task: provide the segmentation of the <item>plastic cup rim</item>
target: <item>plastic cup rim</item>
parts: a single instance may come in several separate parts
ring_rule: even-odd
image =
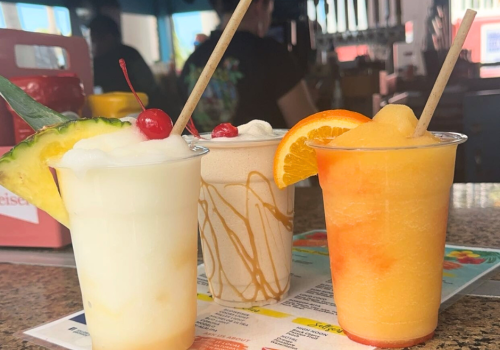
[[[254,145],[258,144],[269,143],[279,143],[283,138],[288,131],[288,129],[281,129],[277,128],[272,130],[279,133],[268,138],[243,140],[229,140],[225,139],[224,141],[215,139],[198,139],[191,135],[184,136],[185,140],[189,143],[193,145],[201,145],[205,147],[236,147],[248,144]],[[204,137],[208,136],[210,137],[212,133],[201,133],[200,136]]]
[[[463,143],[467,141],[468,137],[464,134],[453,132],[442,132],[430,131],[433,135],[441,140],[441,142],[437,144],[419,145],[400,147],[365,147],[367,148],[359,147],[346,147],[327,145],[321,144],[314,140],[306,141],[306,145],[314,149],[319,149],[337,151],[361,151],[365,152],[370,151],[388,151],[403,150],[422,149],[426,149],[450,146],[451,145],[458,145]]]
[[[116,165],[112,165],[91,167],[88,169],[100,169],[123,168],[134,168],[150,166],[179,162],[199,157],[207,154],[211,151],[206,147],[198,145],[194,145],[190,144],[189,147],[194,153],[191,155],[183,157],[168,159],[158,162],[150,162],[138,164]],[[48,163],[49,167],[59,170],[59,169],[64,170],[68,169],[72,171],[72,167],[62,166],[58,166],[56,161],[49,161]]]

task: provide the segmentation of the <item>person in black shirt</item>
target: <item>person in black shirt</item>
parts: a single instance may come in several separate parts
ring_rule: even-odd
[[[289,128],[303,118],[315,112],[315,108],[312,102],[295,60],[285,47],[273,39],[264,37],[269,29],[274,4],[272,0],[254,0],[230,44],[200,101],[193,115],[195,125],[203,132],[209,132],[220,123],[229,122],[235,125],[241,125],[255,119],[265,120],[275,128]],[[220,29],[211,34],[209,39],[199,46],[188,59],[185,64],[179,80],[181,97],[187,99],[222,33]],[[239,0],[213,0],[217,11],[221,17],[221,29],[225,28]]]
[[[94,85],[102,88],[103,92],[110,92],[114,91],[131,92],[119,64],[119,59],[125,59],[130,79],[136,91],[147,93],[149,100],[148,108],[159,108],[170,114],[172,109],[155,79],[151,70],[143,58],[137,50],[129,46],[125,45],[121,42],[121,33],[117,23],[111,18],[103,15],[99,15],[90,22],[89,26],[92,44],[94,76]]]

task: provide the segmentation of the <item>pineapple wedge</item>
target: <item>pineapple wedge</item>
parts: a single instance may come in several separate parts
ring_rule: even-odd
[[[111,133],[130,126],[130,122],[123,122],[118,119],[94,118],[70,121],[54,126],[44,128],[17,145],[10,151],[0,158],[0,185],[11,191],[50,215],[65,226],[69,228],[69,218],[48,164],[49,159],[61,157],[66,152],[72,148],[77,141],[87,138],[103,134]]]

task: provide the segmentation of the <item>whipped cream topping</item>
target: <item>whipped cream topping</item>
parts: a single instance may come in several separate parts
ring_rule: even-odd
[[[120,166],[135,166],[160,163],[166,161],[189,157],[195,154],[181,136],[173,135],[165,139],[159,140],[147,140],[146,138],[135,125],[135,119],[127,119],[125,120],[131,122],[132,126],[113,133],[100,135],[78,141],[73,148],[64,154],[62,158],[54,163],[54,167],[58,168],[71,168],[76,172],[83,173],[92,168]]]
[[[238,129],[239,135],[245,136],[245,135],[249,136],[260,137],[264,136],[266,137],[274,135],[273,129],[271,125],[267,122],[259,120],[253,120],[248,123],[241,125],[237,127]]]

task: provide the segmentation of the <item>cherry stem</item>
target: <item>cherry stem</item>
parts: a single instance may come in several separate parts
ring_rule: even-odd
[[[192,117],[191,117],[188,122],[186,126],[186,128],[191,134],[197,138],[201,139],[202,138],[199,133],[194,124]]]
[[[133,94],[138,102],[141,106],[144,112],[146,109],[144,105],[133,87],[129,78],[128,72],[126,66],[125,60],[122,57],[119,61],[120,66],[122,70],[126,80]]]

